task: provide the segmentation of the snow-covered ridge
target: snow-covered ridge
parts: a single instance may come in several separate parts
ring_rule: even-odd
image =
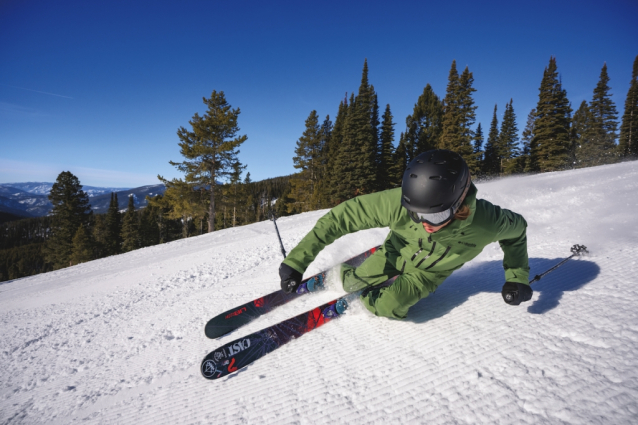
[[[54,183],[46,182],[27,182],[25,183],[4,183],[0,184],[0,187],[9,187],[19,189],[24,192],[36,195],[43,195],[48,196]],[[83,186],[83,189],[89,197],[92,197],[108,193],[128,190],[129,188],[98,187],[89,186]]]
[[[2,183],[0,187],[0,210],[27,217],[46,216],[53,206],[47,198],[54,183]],[[120,210],[126,210],[129,195],[134,197],[136,208],[147,206],[146,196],[154,196],[164,193],[166,187],[162,184],[150,185],[134,188],[114,188],[83,186],[83,190],[88,194],[92,209],[97,213],[104,213],[108,208],[110,201],[111,193],[117,193]]]
[[[502,253],[497,243],[488,246],[480,256],[455,273],[432,295],[413,306],[407,321],[393,321],[372,316],[355,301],[345,316],[294,341],[241,371],[219,381],[207,381],[200,376],[199,364],[204,355],[219,345],[309,309],[342,294],[336,281],[329,290],[295,300],[220,340],[207,340],[202,329],[209,317],[279,288],[277,269],[282,258],[272,223],[267,221],[155,246],[0,285],[0,318],[4,337],[0,339],[0,423],[218,423],[351,423],[396,424],[500,423],[519,424],[594,423],[631,424],[638,416],[638,290],[636,286],[638,235],[634,212],[638,203],[638,161],[565,172],[510,178],[478,184],[479,196],[524,215],[527,221],[530,262],[533,276],[558,263],[576,242],[588,246],[591,256],[571,261],[535,284],[533,301],[514,308],[505,304],[499,294],[503,282]],[[321,252],[306,274],[330,267],[382,241],[388,229],[373,229],[346,236]],[[311,228],[324,210],[278,219],[278,225],[288,252]]]

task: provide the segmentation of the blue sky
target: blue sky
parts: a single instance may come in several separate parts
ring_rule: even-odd
[[[620,119],[638,47],[638,1],[599,1],[343,1],[306,2],[302,1],[49,1],[3,0],[0,4],[0,182],[53,181],[61,171],[72,171],[84,185],[126,187],[158,183],[157,173],[169,178],[182,176],[168,161],[181,161],[176,133],[197,112],[204,113],[203,97],[209,97],[213,90],[224,91],[231,106],[240,108],[239,127],[248,137],[239,156],[254,180],[291,174],[295,143],[304,130],[304,122],[311,110],[334,118],[340,100],[359,86],[364,58],[368,58],[370,82],[375,86],[382,109],[389,103],[394,117],[397,139],[419,95],[427,83],[443,98],[452,59],[461,71],[467,65],[474,76],[477,122],[487,129],[496,103],[501,117],[506,103],[512,98],[520,133],[530,110],[536,105],[541,77],[551,55],[556,57],[564,88],[575,110],[583,100],[591,100],[603,63],[607,62],[611,88]]]

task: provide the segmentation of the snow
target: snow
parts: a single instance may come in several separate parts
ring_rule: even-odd
[[[150,423],[300,423],[438,424],[457,423],[551,424],[562,423],[637,423],[638,411],[638,291],[636,287],[638,234],[635,218],[638,202],[638,161],[571,171],[502,179],[478,184],[479,196],[526,216],[532,275],[543,272],[570,254],[569,249],[575,243],[587,245],[591,255],[570,261],[535,284],[532,301],[517,307],[506,305],[499,294],[503,282],[502,253],[497,243],[487,247],[481,255],[451,276],[435,293],[412,308],[405,322],[373,317],[356,301],[342,317],[294,341],[240,371],[217,381],[206,381],[199,373],[200,360],[217,346],[304,311],[343,294],[333,274],[329,290],[295,300],[220,340],[208,340],[202,331],[208,318],[278,288],[279,245],[272,222],[267,221],[152,247],[0,285],[0,362],[0,423]],[[346,236],[322,251],[306,275],[335,265],[383,240],[388,229],[373,229]],[[325,210],[278,219],[278,225],[288,252],[309,230]]]
[[[31,198],[27,199],[18,201],[20,204],[31,206],[41,202],[42,201],[36,198]]]
[[[35,195],[49,195],[50,192],[54,183],[46,182],[28,182],[24,183],[1,183],[0,187],[4,187],[16,189]],[[91,186],[83,186],[83,190],[90,198],[106,194],[113,192],[117,192],[129,190],[130,188],[95,187]],[[21,193],[16,193],[15,196],[21,195]]]

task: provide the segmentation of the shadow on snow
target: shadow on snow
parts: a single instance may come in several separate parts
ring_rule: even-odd
[[[504,273],[501,261],[488,261],[472,267],[463,268],[455,272],[432,294],[419,302],[410,309],[407,320],[420,323],[442,316],[463,303],[470,297],[483,292],[495,293],[495,302],[503,303],[501,291],[504,280]],[[571,260],[533,284],[534,295],[532,303],[523,303],[519,307],[527,307],[528,312],[534,314],[543,314],[557,307],[564,293],[577,290],[596,278],[600,271],[599,266],[594,262],[580,258]],[[563,258],[550,259],[542,258],[530,258],[530,279],[559,263]]]

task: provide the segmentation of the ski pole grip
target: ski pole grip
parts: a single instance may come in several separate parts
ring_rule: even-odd
[[[581,255],[588,254],[588,251],[586,247],[587,246],[576,244],[572,246],[573,247],[569,250],[571,251],[573,255],[579,256]]]

